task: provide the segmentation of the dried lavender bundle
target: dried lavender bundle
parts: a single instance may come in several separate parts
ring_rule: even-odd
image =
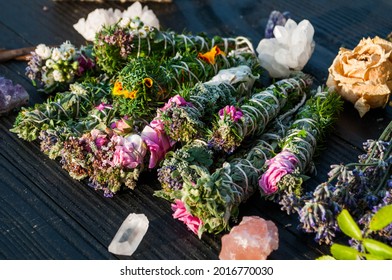
[[[358,161],[353,163],[332,165],[328,176],[328,180],[317,186],[313,192],[307,194],[303,197],[301,206],[297,209],[300,219],[300,228],[306,232],[315,233],[315,240],[320,243],[324,243],[328,244],[332,243],[338,230],[337,216],[343,209],[347,209],[358,223],[365,226],[364,230],[367,231],[369,222],[373,215],[382,207],[392,203],[392,178],[391,174],[392,158],[392,123],[391,121],[377,140],[369,140],[364,143],[364,147],[365,153],[359,156]],[[392,227],[390,226],[376,232],[371,233],[372,237],[392,245]]]

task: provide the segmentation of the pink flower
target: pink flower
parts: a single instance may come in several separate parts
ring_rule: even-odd
[[[226,115],[230,116],[231,120],[235,122],[237,122],[243,115],[242,111],[238,108],[238,109],[234,106],[230,105],[230,106],[228,105],[226,106],[220,110],[219,111],[219,115],[221,119],[224,119]]]
[[[103,103],[102,103],[95,107],[97,110],[102,111],[105,109],[112,109],[112,105]]]
[[[268,168],[266,172],[262,176],[259,181],[259,185],[266,194],[272,194],[278,191],[278,184],[282,177],[293,172],[295,169],[296,165],[299,162],[297,157],[293,154],[286,150],[284,150],[270,160],[267,161]]]
[[[174,204],[171,205],[172,210],[174,211],[173,216],[173,218],[177,219],[181,221],[187,225],[187,226],[193,233],[198,234],[199,229],[202,224],[202,221],[198,218],[194,216],[191,215],[186,209],[184,203],[180,200],[177,199]]]
[[[90,133],[92,137],[93,141],[94,139],[95,144],[99,149],[103,146],[107,144],[109,140],[108,141],[107,135],[103,133],[99,130],[97,129],[92,129]]]
[[[111,128],[118,134],[120,135],[124,135],[129,133],[132,131],[131,120],[130,122],[126,116],[118,120],[114,123],[111,124]]]
[[[116,148],[113,158],[113,164],[116,166],[120,166],[131,169],[135,168],[143,162],[147,149],[145,144],[140,136],[136,134],[134,134],[124,137],[118,135],[114,135],[111,140],[117,143]]]
[[[170,98],[160,110],[162,111],[166,111],[168,109],[172,107],[172,103],[174,103],[179,106],[190,106],[191,104],[191,103],[186,101],[184,98],[179,95],[175,95],[175,96]]]
[[[173,143],[169,139],[169,137],[165,134],[164,130],[159,127],[159,122],[153,123],[154,127],[147,124],[141,133],[141,137],[145,142],[149,148],[150,154],[149,168],[154,168],[158,162],[162,160],[169,149],[172,147]]]

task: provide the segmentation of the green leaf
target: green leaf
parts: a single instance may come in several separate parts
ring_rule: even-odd
[[[351,247],[343,245],[337,244],[336,243],[331,246],[331,252],[333,257],[338,260],[357,260],[361,254],[358,251]]]
[[[365,238],[363,241],[363,245],[367,251],[373,255],[381,257],[387,259],[392,259],[392,247],[379,241],[372,239]]]
[[[385,260],[385,258],[378,256],[370,254],[364,254],[364,256],[366,259],[367,260]]]
[[[369,228],[374,231],[380,230],[392,223],[392,204],[383,207],[377,211],[370,221]]]
[[[361,231],[356,223],[350,214],[346,209],[343,209],[339,215],[337,217],[338,224],[341,230],[348,236],[357,240],[362,240],[362,235]]]
[[[315,260],[337,260],[335,258],[329,255],[324,255],[320,257]]]

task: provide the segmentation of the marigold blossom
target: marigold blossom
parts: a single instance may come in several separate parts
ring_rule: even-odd
[[[215,64],[215,60],[218,55],[224,55],[226,54],[222,51],[220,49],[218,46],[214,46],[211,50],[203,54],[201,53],[198,54],[198,58],[199,58],[210,64],[214,65]]]

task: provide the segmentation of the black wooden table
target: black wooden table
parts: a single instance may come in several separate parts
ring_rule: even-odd
[[[158,183],[150,173],[144,173],[135,191],[126,191],[109,199],[80,182],[73,180],[58,162],[51,160],[41,153],[38,144],[23,141],[10,131],[17,113],[0,118],[0,259],[117,259],[107,249],[118,228],[129,213],[144,213],[149,219],[150,227],[132,259],[218,259],[221,235],[214,236],[206,234],[200,239],[188,231],[183,224],[172,218],[169,203],[153,196],[153,191],[159,188]],[[148,6],[157,14],[162,27],[178,31],[203,32],[225,36],[238,35],[248,36],[256,46],[262,37],[269,13],[273,10],[290,11],[293,19],[299,21],[306,18],[314,25],[316,49],[304,71],[313,75],[317,84],[323,84],[327,77],[327,70],[341,45],[352,49],[362,37],[386,36],[392,29],[391,14],[392,2],[387,0],[372,1],[360,0],[356,1],[332,0],[309,1],[219,0],[175,0],[170,4],[148,2]],[[50,45],[59,44],[67,40],[78,46],[85,43],[83,39],[71,26],[97,7],[125,9],[129,4],[122,4],[111,1],[99,4],[73,1],[55,2],[48,0],[0,0],[0,47],[9,49],[32,46],[42,43]],[[356,161],[361,152],[362,142],[370,138],[377,138],[391,120],[391,111],[380,109],[373,110],[360,119],[352,104],[346,104],[333,132],[328,136],[325,148],[316,160],[317,173],[305,185],[309,189],[326,180],[329,166],[335,163]],[[296,230],[297,216],[287,216],[278,206],[261,200],[257,194],[241,207],[240,215],[257,215],[274,221],[279,228],[280,244],[279,249],[270,255],[270,259],[313,259],[321,255],[326,249],[317,245],[310,236]],[[12,80],[26,88],[30,95],[30,105],[43,101],[45,97],[36,90],[25,75],[26,62],[11,61],[0,65],[0,75]]]

